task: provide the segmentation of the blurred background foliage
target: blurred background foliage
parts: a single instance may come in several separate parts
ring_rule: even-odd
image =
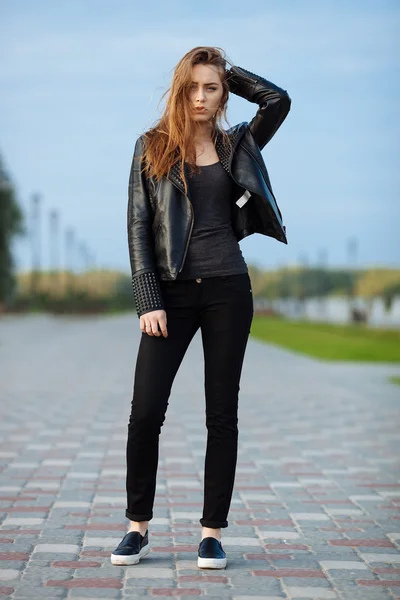
[[[15,276],[15,271],[12,253],[12,244],[15,237],[24,233],[23,216],[22,212],[16,200],[14,187],[5,169],[1,156],[0,157],[0,306],[4,302],[10,299],[15,290],[16,283]]]
[[[275,300],[293,298],[300,300],[338,296],[363,298],[367,300],[381,298],[388,304],[391,299],[400,294],[400,270],[381,268],[353,270],[288,267],[270,271],[264,271],[249,264],[254,299]],[[90,303],[104,310],[108,302],[111,310],[114,305],[129,310],[134,309],[131,281],[131,277],[126,273],[108,270],[95,270],[81,273],[73,273],[69,271],[51,271],[36,273],[32,272],[18,273],[15,278],[16,284],[12,301],[9,306],[10,310],[31,306],[37,308],[47,301],[49,308],[52,303],[56,306],[62,306],[61,299],[81,298],[82,303]],[[32,286],[36,291],[36,303],[31,293]],[[33,287],[32,278],[37,280]]]
[[[271,271],[265,271],[250,265],[249,268],[254,296],[269,298],[273,300],[280,298],[303,298],[333,296],[345,296],[350,295],[367,299],[400,295],[400,269],[376,268],[352,269],[309,267],[287,267]]]
[[[54,211],[49,211],[50,269],[44,269],[42,265],[42,244],[41,235],[44,215],[40,195],[32,195],[32,213],[25,217],[18,203],[16,191],[0,156],[0,310],[11,312],[47,310],[55,313],[70,312],[104,312],[135,309],[129,273],[96,267],[92,253],[83,242],[78,243],[71,227],[65,230],[64,261],[60,260],[59,248],[63,242],[59,226],[59,215]],[[266,314],[265,303],[275,303],[270,312],[275,315],[280,313],[276,306],[276,301],[292,300],[303,306],[307,299],[346,298],[349,302],[354,299],[363,299],[368,302],[381,298],[387,312],[391,309],[394,299],[400,296],[400,269],[388,268],[329,268],[325,265],[313,266],[306,263],[298,266],[283,266],[274,270],[265,270],[250,264],[249,269],[255,301],[255,313]],[[23,234],[31,246],[32,267],[29,272],[17,272],[13,259],[13,240]],[[367,321],[366,314],[359,319],[353,317],[350,321]]]

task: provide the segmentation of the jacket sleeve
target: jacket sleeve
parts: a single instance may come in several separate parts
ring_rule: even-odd
[[[232,66],[226,73],[227,81],[231,92],[259,105],[259,108],[256,114],[249,124],[249,128],[260,150],[268,143],[285,119],[290,109],[291,101],[287,91],[277,86],[271,82],[249,71],[237,66]]]
[[[159,283],[154,252],[154,244],[152,230],[153,212],[150,204],[147,178],[141,173],[142,163],[140,159],[143,149],[143,141],[140,137],[136,143],[130,172],[128,192],[127,226],[129,250],[132,279],[133,293],[138,317],[148,312],[159,309],[165,309]]]

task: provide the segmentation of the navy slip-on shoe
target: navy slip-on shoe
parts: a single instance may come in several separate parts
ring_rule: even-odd
[[[200,542],[198,552],[198,568],[218,569],[222,569],[226,567],[227,563],[227,559],[225,551],[223,550],[221,542],[212,537],[206,537]]]
[[[148,530],[143,537],[139,532],[132,531],[125,535],[118,546],[111,555],[111,563],[114,565],[133,565],[139,563],[140,559],[147,555],[150,551],[150,547],[148,539]]]

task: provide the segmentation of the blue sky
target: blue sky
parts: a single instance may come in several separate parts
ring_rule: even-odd
[[[352,236],[358,239],[357,265],[400,265],[399,211],[399,44],[400,4],[395,0],[328,0],[324,1],[274,0],[175,2],[119,0],[18,0],[1,0],[0,49],[4,62],[0,76],[0,151],[16,187],[21,205],[27,210],[33,192],[42,194],[43,217],[42,264],[48,266],[47,222],[49,209],[58,208],[61,216],[61,231],[72,225],[79,240],[84,240],[96,257],[97,265],[129,271],[126,231],[127,182],[135,139],[158,118],[158,101],[169,84],[173,67],[185,52],[196,45],[214,45],[224,48],[233,63],[260,74],[288,91],[293,105],[285,122],[263,152],[273,186],[287,229],[289,246],[256,233],[240,243],[246,262],[270,268],[297,263],[301,257],[313,265],[324,251],[329,265],[347,265],[347,242]],[[230,124],[252,119],[257,106],[231,94],[228,112]],[[28,239],[17,242],[15,252],[18,268],[30,266],[30,247]]]

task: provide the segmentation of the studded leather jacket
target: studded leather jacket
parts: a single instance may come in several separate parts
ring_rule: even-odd
[[[128,239],[134,297],[138,317],[147,312],[164,308],[159,280],[174,280],[183,267],[192,231],[194,218],[189,194],[185,194],[183,182],[179,174],[179,163],[175,164],[166,175],[158,181],[141,173],[142,165],[140,159],[143,149],[143,136],[136,141],[129,181],[127,221]],[[254,233],[258,233],[272,237],[287,244],[286,231],[271,185],[261,151],[277,131],[290,110],[291,100],[287,92],[265,79],[234,65],[226,74],[231,92],[259,105],[256,115],[249,123],[243,122],[234,126],[227,131],[230,139],[230,147],[223,143],[222,134],[218,134],[216,141],[216,150],[222,165],[237,184],[238,197],[233,199],[232,227],[238,241]]]

